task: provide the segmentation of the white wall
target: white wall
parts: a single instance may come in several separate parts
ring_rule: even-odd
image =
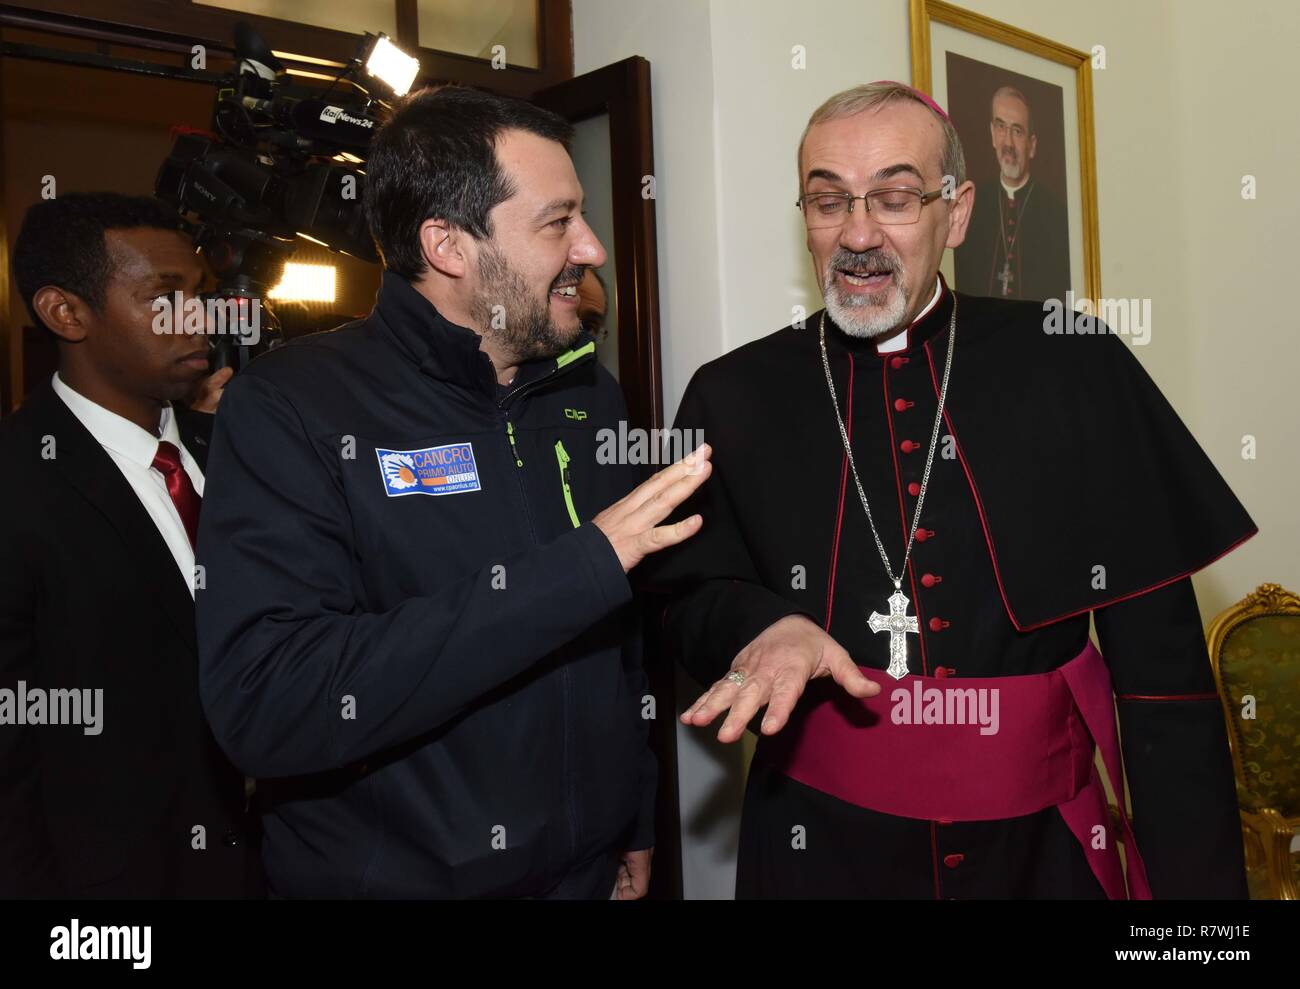
[[[718,213],[715,185],[717,178],[713,139],[715,107],[709,7],[705,0],[657,0],[652,4],[618,0],[575,0],[573,7],[575,73],[579,74],[637,54],[651,62],[654,142],[656,163],[656,212],[665,397],[670,419],[692,370],[723,352],[722,306],[725,293],[720,292]]]
[[[1088,4],[1029,0],[964,0],[964,7],[1086,51],[1104,44],[1108,68],[1093,74],[1103,295],[1152,299],[1152,342],[1134,350],[1260,525],[1261,534],[1194,579],[1206,620],[1267,579],[1300,591],[1300,481],[1296,375],[1300,370],[1300,323],[1290,302],[1297,251],[1290,239],[1300,227],[1300,199],[1290,187],[1300,152],[1300,130],[1292,101],[1300,85],[1292,47],[1300,32],[1300,5],[1290,0],[1242,0],[1228,9],[1213,0],[1092,0]],[[636,53],[652,61],[666,406],[672,414],[691,373],[701,362],[789,323],[792,305],[820,306],[795,209],[794,151],[808,115],[826,97],[853,84],[884,78],[911,80],[907,0],[676,0],[650,5],[638,0],[574,0],[575,59],[579,73]],[[735,781],[709,750],[681,731],[683,816],[688,822],[685,875],[688,896],[730,895]],[[1256,175],[1260,198],[1250,203],[1239,198],[1242,175]],[[1133,503],[1109,510],[1161,511],[1135,491]],[[791,68],[793,45],[807,47],[807,69]],[[1258,459],[1242,460],[1242,437],[1256,437]]]
[[[723,336],[723,305],[729,294],[721,290],[718,179],[714,136],[716,108],[710,10],[705,0],[662,0],[653,4],[616,0],[575,0],[573,7],[575,72],[582,73],[636,54],[651,61],[656,178],[656,214],[665,401],[670,422],[692,370],[730,348]],[[684,891],[687,898],[730,897],[733,893],[738,798],[743,784],[745,753],[678,725],[679,779],[682,821]],[[678,696],[693,697],[694,685],[684,673],[678,673]],[[678,710],[659,716],[677,718]]]

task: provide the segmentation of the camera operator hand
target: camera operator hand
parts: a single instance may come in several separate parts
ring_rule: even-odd
[[[215,414],[226,384],[230,381],[234,373],[234,369],[230,367],[225,367],[206,377],[200,382],[195,396],[189,405],[193,410],[210,414]]]

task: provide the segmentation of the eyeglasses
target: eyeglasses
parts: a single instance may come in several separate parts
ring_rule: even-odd
[[[807,193],[799,197],[795,204],[803,214],[808,230],[841,226],[853,211],[854,201],[860,199],[864,201],[867,212],[875,222],[884,225],[903,225],[917,223],[924,205],[942,196],[942,189],[924,193],[913,188],[888,188],[874,190],[861,196],[853,196],[845,192],[823,192]]]
[[[1017,139],[1023,139],[1027,135],[1026,128],[1019,124],[1013,124],[1008,127],[1006,123],[1000,119],[994,119],[993,124],[994,132],[1000,137],[1004,136],[1009,129],[1012,136]]]

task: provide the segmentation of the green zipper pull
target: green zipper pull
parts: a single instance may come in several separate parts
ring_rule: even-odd
[[[513,429],[513,423],[507,419],[507,433],[510,444],[515,460],[516,466],[521,469],[524,466],[518,452]]]
[[[574,528],[578,528],[581,524],[572,497],[569,468],[570,458],[561,441],[557,440],[555,448],[556,457],[559,468],[564,498],[570,519]]]

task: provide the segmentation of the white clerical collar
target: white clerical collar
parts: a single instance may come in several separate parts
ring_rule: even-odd
[[[903,332],[895,333],[890,339],[878,344],[876,349],[878,354],[885,354],[907,349],[910,329],[922,320],[937,305],[942,293],[942,283],[940,277],[936,275],[935,289],[931,299],[924,308]]]
[[[1006,194],[1013,201],[1017,192],[1027,188],[1029,183],[1028,179],[1018,187],[1014,188],[1007,185],[1000,177],[999,181]]]
[[[135,423],[107,409],[84,396],[66,384],[56,372],[51,380],[54,390],[82,424],[102,446],[121,455],[145,468],[150,468],[156,456],[160,439],[170,441],[180,449],[181,445],[178,428],[170,405],[162,409],[158,436],[152,435]]]

